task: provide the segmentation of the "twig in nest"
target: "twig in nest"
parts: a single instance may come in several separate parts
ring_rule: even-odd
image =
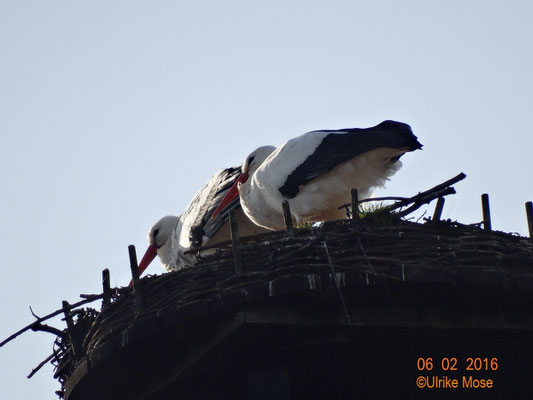
[[[55,357],[55,353],[53,353],[44,360],[36,367],[35,367],[27,377],[29,379],[33,377],[39,370],[51,360]]]
[[[450,194],[456,194],[455,189],[450,186],[466,178],[465,173],[461,173],[456,176],[426,191],[419,193],[416,195],[409,198],[401,197],[391,197],[371,198],[360,200],[360,203],[372,201],[395,200],[399,200],[386,208],[390,211],[404,207],[412,203],[414,203],[406,209],[397,213],[401,217],[406,215],[418,209],[423,205],[428,203],[439,197],[443,197]],[[340,209],[349,206],[349,204],[344,204],[338,208]]]
[[[420,193],[414,196],[407,200],[401,205],[402,201],[393,204],[394,208],[393,209],[399,208],[405,205],[412,203],[417,203],[435,195],[446,189],[454,189],[450,187],[450,186],[466,178],[466,175],[463,173],[461,173],[456,176],[430,189]],[[447,194],[455,194],[455,189],[452,193]]]
[[[32,325],[31,330],[35,332],[38,331],[48,332],[63,338],[65,334],[62,330],[56,328],[48,325],[42,324],[40,322],[36,322]]]
[[[423,211],[425,212],[416,220],[416,224],[417,223],[426,215],[427,211]]]
[[[425,204],[428,204],[432,201],[440,197],[443,197],[447,195],[457,193],[453,187],[447,187],[433,192],[424,192],[412,198],[414,204],[404,210],[397,213],[400,217],[404,216],[413,212]],[[402,202],[398,202],[390,206],[390,210],[402,207],[407,204],[397,204]]]
[[[37,321],[31,323],[13,334],[0,343],[0,347],[2,347],[6,344],[14,339],[23,333],[31,329],[34,324],[42,322],[61,314],[65,311],[63,308],[58,310],[43,317],[38,318]],[[87,304],[92,302],[103,298],[103,294],[95,295],[94,297],[86,299],[70,305],[69,310],[73,310],[73,309],[82,305]]]
[[[35,311],[33,311],[31,306],[29,306],[30,311],[33,316],[37,319],[41,318],[33,312]]]

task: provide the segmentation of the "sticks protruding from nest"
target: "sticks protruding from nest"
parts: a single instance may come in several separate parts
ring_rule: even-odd
[[[398,209],[407,205],[413,203],[410,207],[402,211],[398,212],[398,216],[402,217],[413,212],[425,204],[427,204],[436,199],[451,194],[455,194],[456,192],[452,185],[466,178],[465,173],[461,173],[456,176],[426,191],[420,193],[412,197],[407,201],[398,201],[391,206],[390,210]]]
[[[43,322],[54,317],[59,315],[63,313],[64,309],[65,308],[61,308],[43,317],[38,318],[37,320],[19,330],[11,335],[0,343],[0,347],[2,347],[26,331],[31,330],[33,326],[37,323]],[[101,299],[102,299],[103,295],[94,295],[93,297],[85,299],[76,303],[70,305],[69,308],[70,310],[95,301]]]
[[[128,246],[130,262],[130,267],[132,275],[133,288],[135,295],[135,303],[137,315],[142,315],[144,311],[144,302],[143,298],[142,287],[140,281],[139,271],[135,247],[133,244]]]
[[[285,226],[286,231],[288,235],[292,235],[293,229],[292,217],[288,200],[283,200],[282,203],[282,207]]]
[[[109,269],[105,268],[102,272],[102,279],[103,297],[102,308],[105,308],[110,303],[111,299],[110,275]]]
[[[445,198],[443,197],[439,197],[437,201],[437,202],[432,219],[433,222],[436,222],[440,221],[444,205],[445,201]]]
[[[529,201],[525,203],[526,212],[528,224],[529,236],[531,241],[533,241],[533,202]]]
[[[64,313],[67,326],[67,332],[69,336],[71,345],[72,354],[77,361],[81,356],[81,344],[77,335],[75,331],[74,324],[71,313],[71,306],[65,299],[62,303],[63,307],[63,313]]]
[[[31,327],[30,329],[35,332],[39,331],[51,333],[55,335],[63,338],[65,336],[65,332],[61,330],[54,327],[48,325],[42,324],[39,322],[35,322]]]
[[[49,356],[38,365],[38,366],[33,369],[27,377],[29,379],[33,377],[41,368],[53,359],[56,355],[57,354],[53,353]]]
[[[235,209],[231,209],[229,215],[230,233],[231,237],[234,259],[234,266],[236,275],[242,273],[242,256],[241,252],[237,220],[236,219],[236,213]]]
[[[491,223],[490,206],[489,199],[489,195],[485,193],[486,194],[482,194],[481,199],[482,204],[483,224],[484,230],[489,231],[493,230],[492,229]]]
[[[355,228],[359,220],[359,207],[358,190],[354,187],[351,191],[351,212],[352,226],[355,230]]]

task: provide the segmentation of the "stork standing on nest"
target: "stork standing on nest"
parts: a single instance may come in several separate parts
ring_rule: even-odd
[[[279,230],[284,228],[282,200],[289,200],[293,222],[297,225],[310,221],[323,221],[344,218],[344,212],[337,207],[350,201],[350,188],[357,188],[360,198],[369,197],[374,187],[382,187],[387,180],[398,171],[401,166],[399,159],[404,153],[422,148],[408,124],[387,120],[374,127],[362,129],[355,128],[349,129],[312,131],[292,139],[276,149],[270,146],[258,148],[244,162],[242,172],[212,215],[213,219],[229,204],[239,197],[244,213],[256,224],[269,230]]]
[[[241,236],[253,235],[267,230],[254,224],[243,212],[237,197],[229,201],[222,207],[218,207],[228,191],[241,174],[242,167],[223,169],[213,176],[210,180],[195,196],[184,213],[179,216],[166,216],[160,219],[150,230],[148,236],[149,246],[139,264],[139,275],[141,275],[158,254],[163,265],[168,271],[177,270],[187,265],[194,265],[197,257],[193,254],[185,254],[185,251],[203,246],[220,242],[230,239],[229,216],[230,210],[235,209],[235,215]],[[217,208],[217,216],[212,215]],[[207,249],[203,254],[211,252]]]

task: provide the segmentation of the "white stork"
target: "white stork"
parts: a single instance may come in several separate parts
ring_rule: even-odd
[[[239,236],[245,236],[260,233],[266,230],[252,223],[243,212],[238,198],[226,203],[223,207],[218,207],[227,192],[241,174],[241,167],[223,169],[213,176],[210,180],[195,196],[184,213],[179,216],[165,216],[155,223],[148,233],[149,246],[139,264],[139,275],[141,275],[157,254],[163,265],[168,271],[177,270],[187,265],[194,265],[197,257],[193,254],[185,254],[185,251],[220,242],[230,239],[229,220],[229,210],[236,209],[235,214],[239,228]],[[214,211],[218,206],[217,215],[212,217]],[[208,254],[211,250],[206,250],[201,254]]]
[[[367,198],[375,187],[381,187],[401,166],[399,159],[405,152],[421,149],[421,145],[408,124],[387,120],[374,127],[362,129],[355,128],[349,129],[312,131],[292,139],[276,149],[270,146],[258,148],[245,160],[241,174],[213,214],[214,219],[220,210],[240,196],[240,202],[245,213],[255,224],[271,230],[284,229],[284,223],[281,204],[284,199],[289,201],[293,222],[297,225],[310,221],[323,221],[344,218],[344,210],[338,210],[339,206],[350,202],[351,188],[357,188],[360,198]]]

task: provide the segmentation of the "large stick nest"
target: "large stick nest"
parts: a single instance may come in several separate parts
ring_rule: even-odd
[[[507,290],[533,290],[523,285],[524,276],[531,277],[533,262],[533,243],[525,238],[499,232],[484,231],[476,227],[447,222],[421,224],[397,220],[393,223],[367,222],[363,220],[356,225],[349,219],[303,229],[295,229],[290,235],[285,232],[277,232],[241,239],[242,272],[237,274],[234,265],[234,253],[230,243],[217,248],[212,255],[201,258],[197,265],[174,272],[141,279],[144,296],[144,311],[141,318],[160,317],[170,313],[182,319],[194,318],[209,309],[214,310],[269,298],[281,287],[278,283],[295,278],[314,276],[328,277],[338,287],[337,279],[357,279],[361,285],[400,285],[412,282],[437,282],[453,286],[465,284],[474,285],[494,285]],[[82,355],[73,358],[68,337],[61,341],[56,376],[63,384],[81,357],[90,357],[94,350],[113,340],[123,331],[136,324],[140,317],[136,313],[133,291],[128,288],[115,290],[114,300],[101,311],[80,314],[74,334],[82,341]]]

